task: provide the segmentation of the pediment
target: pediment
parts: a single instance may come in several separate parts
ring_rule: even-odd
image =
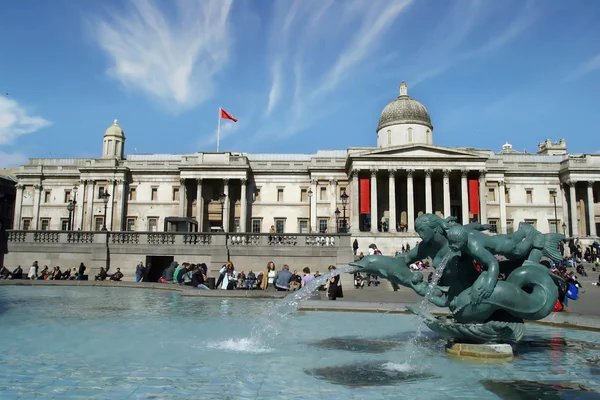
[[[407,145],[384,148],[379,148],[365,151],[351,155],[352,158],[383,158],[387,159],[414,158],[437,158],[478,159],[487,158],[486,156],[475,151],[431,145],[419,144]]]

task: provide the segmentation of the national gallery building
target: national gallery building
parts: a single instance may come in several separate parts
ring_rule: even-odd
[[[105,228],[111,231],[177,231],[278,232],[283,234],[316,232],[333,233],[346,230],[359,240],[361,250],[373,241],[383,248],[397,248],[401,243],[416,243],[415,218],[424,213],[435,213],[441,216],[455,216],[462,223],[473,221],[490,224],[500,233],[510,233],[522,222],[532,223],[541,232],[565,232],[571,237],[596,238],[599,221],[600,155],[568,153],[565,139],[554,142],[548,139],[538,145],[537,154],[522,153],[505,144],[499,151],[434,145],[434,125],[426,108],[408,95],[407,85],[403,82],[398,96],[385,107],[379,118],[376,147],[350,147],[346,150],[321,150],[314,154],[257,154],[222,152],[216,153],[125,155],[125,133],[116,121],[105,131],[101,157],[84,159],[32,159],[18,169],[13,229],[18,230],[69,230],[93,231]]]

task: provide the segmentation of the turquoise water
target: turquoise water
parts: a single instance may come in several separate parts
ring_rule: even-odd
[[[528,325],[526,342],[519,347],[520,355],[510,363],[469,363],[446,355],[443,350],[445,343],[426,330],[423,340],[412,343],[418,322],[415,316],[386,314],[327,312],[294,312],[282,317],[272,311],[282,312],[281,301],[195,298],[182,297],[178,293],[139,289],[84,287],[0,287],[0,398],[125,399],[371,399],[398,398],[423,399],[516,399],[597,398],[600,391],[600,333]]]

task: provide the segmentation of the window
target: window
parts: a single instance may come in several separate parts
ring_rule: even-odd
[[[22,221],[22,229],[25,230],[29,230],[31,225],[31,219],[29,218],[23,218]]]
[[[283,198],[284,190],[283,188],[278,188],[277,191],[277,202],[283,202]]]
[[[61,219],[61,230],[64,231],[68,230],[68,219]]]
[[[494,188],[489,188],[488,191],[488,201],[494,202],[496,201],[495,190]]]
[[[156,217],[149,217],[148,220],[148,231],[153,232],[157,232],[158,220],[158,218]]]
[[[549,191],[549,201],[551,204],[555,202],[557,195],[557,194],[556,190],[552,189],[550,190]]]
[[[65,190],[64,201],[64,203],[69,203],[71,200],[71,190]]]
[[[390,145],[392,144],[392,134],[391,130],[387,130],[387,144]]]
[[[510,192],[508,188],[505,188],[505,201],[506,203],[510,203]]]
[[[51,191],[47,190],[49,191],[44,191],[44,203],[49,203],[51,199]]]
[[[276,232],[279,233],[284,233],[285,229],[285,219],[275,219],[275,224]]]
[[[321,233],[325,233],[327,232],[328,224],[328,220],[326,219],[319,219],[319,232]]]
[[[252,233],[260,233],[261,231],[261,229],[262,219],[256,218],[257,219],[252,219]]]
[[[98,188],[98,196],[97,198],[101,200],[102,198],[103,200],[103,195],[105,191],[105,187],[101,186],[99,187]]]
[[[320,187],[319,190],[320,188],[319,196],[319,200],[323,201],[327,200],[327,188],[325,187]]]
[[[126,231],[132,232],[130,231],[135,231],[135,228],[136,218],[127,218],[126,225]]]
[[[240,232],[240,220],[239,218],[235,218],[233,222],[234,224],[234,232]]]
[[[42,218],[41,220],[40,218],[41,226],[41,230],[49,230],[50,223],[50,219],[48,218]]]
[[[157,201],[158,195],[158,188],[155,187],[151,189],[151,201]]]
[[[526,192],[526,203],[532,203],[533,198],[532,197],[532,189],[527,189]]]
[[[535,228],[536,228],[537,222],[537,220],[535,219],[525,219],[524,222],[531,225]]]
[[[300,201],[303,202],[307,202],[308,200],[308,190],[306,188],[302,188],[304,189],[301,189],[301,196]]]
[[[174,201],[179,201],[180,199],[180,189],[178,188],[173,188],[172,199]]]
[[[558,221],[554,220],[550,220],[548,221],[550,233],[558,233]]]
[[[100,231],[103,229],[104,225],[104,217],[102,216],[96,216],[94,220],[94,230],[96,231]]]
[[[258,187],[255,189],[254,196],[254,200],[252,201],[261,201],[260,195],[261,193],[261,189],[262,188]]]
[[[136,199],[136,188],[134,187],[130,187],[129,190],[129,201],[135,201]]]
[[[498,228],[498,220],[496,219],[488,219],[488,223],[490,226],[490,232],[495,233],[499,232],[498,231],[497,226]]]
[[[309,233],[308,230],[308,220],[306,219],[299,219],[299,232],[302,233]]]
[[[413,130],[412,128],[408,128],[407,131],[407,141],[408,143],[412,143],[413,141]]]
[[[514,221],[512,220],[507,220],[506,223],[506,233],[509,234],[514,233]]]

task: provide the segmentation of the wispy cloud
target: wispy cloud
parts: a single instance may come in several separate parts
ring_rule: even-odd
[[[567,81],[573,81],[578,79],[590,73],[600,69],[600,53],[594,57],[582,63],[571,72],[566,78]]]
[[[14,168],[27,163],[28,157],[21,153],[8,153],[0,151],[0,169],[7,169]]]
[[[273,22],[270,28],[269,52],[270,56],[267,61],[271,71],[271,85],[264,115],[269,116],[277,110],[278,115],[284,115],[285,121],[284,127],[275,127],[272,123],[260,130],[256,137],[261,138],[272,135],[275,128],[279,138],[289,137],[308,127],[329,111],[321,107],[329,95],[335,92],[342,82],[358,75],[362,67],[378,53],[383,38],[412,0],[400,0],[371,2],[358,0],[340,2],[295,0],[276,3]]]
[[[17,137],[35,132],[52,124],[51,122],[41,117],[29,115],[27,111],[15,100],[3,97],[0,97],[0,145],[11,144]]]
[[[425,38],[421,49],[415,56],[413,60],[414,70],[410,72],[412,87],[426,80],[441,74],[469,60],[483,56],[499,50],[516,40],[543,15],[535,6],[532,1],[525,2],[520,8],[515,8],[503,22],[498,24],[498,5],[493,3],[486,3],[479,0],[461,2],[455,2],[445,18],[438,24],[438,28]]]
[[[179,0],[172,2],[155,2],[151,0],[132,0],[129,9],[124,13],[115,10],[110,12],[107,18],[98,20],[94,23],[97,42],[112,60],[108,74],[126,87],[137,90],[158,100],[173,112],[188,109],[211,97],[215,89],[213,82],[216,74],[227,64],[232,41],[229,33],[230,28],[228,19],[233,0]],[[169,13],[159,7],[166,7],[175,4],[173,18],[168,18]]]

